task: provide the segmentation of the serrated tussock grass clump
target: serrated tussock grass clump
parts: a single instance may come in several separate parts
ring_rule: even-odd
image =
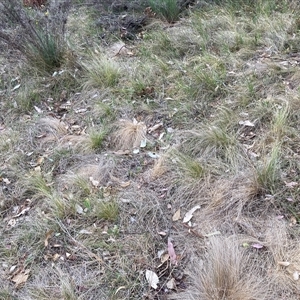
[[[109,221],[116,221],[118,217],[119,213],[119,208],[118,204],[115,200],[111,200],[109,201],[102,201],[98,203],[95,204],[94,208],[94,212],[93,212],[98,218]]]
[[[270,151],[266,150],[264,156],[261,160],[256,167],[256,178],[258,185],[259,190],[264,193],[274,193],[277,187],[277,184],[280,180],[280,169],[282,153],[282,146],[280,142],[275,142],[271,147]]]
[[[182,134],[184,140],[183,141],[181,147],[184,152],[192,154],[196,157],[200,157],[208,159],[217,159],[222,162],[227,163],[232,167],[236,167],[242,155],[241,148],[238,140],[235,134],[221,127],[213,125],[204,125],[199,128],[192,130],[184,131]]]
[[[92,52],[88,60],[82,63],[84,69],[86,74],[86,81],[83,88],[95,87],[96,88],[108,88],[116,86],[119,81],[121,77],[121,69],[117,62],[107,57],[103,54],[97,50],[98,51]]]
[[[142,122],[140,122],[135,119],[133,121],[127,120],[120,120],[117,124],[117,128],[114,134],[114,143],[117,149],[126,150],[131,150],[136,149],[140,147],[142,141],[145,140],[146,136],[146,125]]]
[[[181,12],[181,8],[177,0],[149,0],[149,2],[150,6],[155,13],[165,20],[170,23],[172,23],[178,20]]]
[[[171,160],[174,165],[178,167],[180,173],[182,173],[184,181],[190,179],[195,180],[199,180],[203,178],[205,174],[206,170],[202,163],[198,160],[188,155],[186,155],[178,151],[174,151],[168,155],[170,156],[169,160]]]
[[[4,0],[0,5],[0,12],[2,16],[0,23],[0,39],[7,43],[12,48],[18,50],[25,56],[30,66],[34,67],[41,72],[52,72],[56,69],[61,67],[63,63],[67,48],[65,37],[65,27],[71,2],[70,0],[59,1],[55,0],[50,1],[46,11],[37,10],[24,7],[21,1],[13,0]]]
[[[196,262],[191,269],[192,287],[190,291],[177,296],[176,299],[198,300],[198,299],[209,300],[223,299],[240,300],[249,300],[272,299],[272,293],[269,283],[260,271],[260,266],[258,262],[245,253],[245,251],[233,237],[229,238],[210,238],[208,244],[208,249],[205,258],[203,269],[199,269],[199,262]]]

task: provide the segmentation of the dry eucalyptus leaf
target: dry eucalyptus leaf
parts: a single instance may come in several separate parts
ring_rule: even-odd
[[[55,253],[52,258],[54,260],[52,261],[56,261],[60,258],[60,254],[56,253]]]
[[[169,258],[170,257],[168,253],[164,253],[163,256],[162,254],[160,258],[161,262],[162,263],[166,262]]]
[[[200,205],[198,205],[194,207],[188,211],[185,215],[184,220],[183,218],[183,223],[187,223],[188,222],[192,219],[193,215],[193,214],[196,210],[200,209]]]
[[[168,243],[167,247],[168,249],[168,253],[170,257],[170,262],[175,265],[177,265],[177,256],[174,249],[173,243],[172,243],[170,238],[168,238]]]
[[[156,273],[150,270],[146,270],[145,275],[147,280],[149,284],[152,288],[157,289],[158,286],[156,285],[159,283],[159,279]]]
[[[293,188],[299,184],[296,182],[288,182],[284,181],[284,182],[286,186],[287,187],[289,188]]]
[[[79,214],[83,214],[84,213],[83,209],[79,204],[75,204],[75,208],[77,213]]]
[[[46,247],[48,247],[49,241],[49,240],[51,237],[53,233],[53,230],[51,230],[47,232],[46,235],[44,243],[45,248]]]
[[[178,221],[180,218],[180,214],[181,212],[179,208],[175,213],[172,218],[173,221]]]
[[[239,124],[240,125],[251,127],[254,127],[256,125],[248,120],[245,121],[240,121]]]
[[[286,267],[290,265],[290,263],[288,262],[284,262],[280,261],[279,260],[278,265]]]
[[[160,259],[163,254],[165,253],[165,249],[161,249],[163,250],[159,250],[157,253],[158,258]]]
[[[262,249],[264,246],[260,244],[256,243],[252,244],[252,247],[258,249]]]
[[[126,187],[130,186],[131,182],[129,181],[127,182],[121,182],[120,185],[122,188],[126,188]]]
[[[94,187],[98,187],[100,183],[100,182],[96,180],[92,177],[89,177],[90,182],[91,182]]]
[[[87,229],[83,229],[78,232],[81,234],[91,234],[94,232],[90,231],[86,230]]]
[[[300,272],[296,271],[292,274],[294,280],[296,281],[299,280],[299,273]]]
[[[21,285],[27,281],[28,277],[29,277],[30,269],[25,269],[27,270],[24,270],[14,276],[11,280],[15,283],[15,287],[17,288]]]
[[[141,139],[140,147],[142,148],[146,147],[147,141],[148,140],[144,139],[142,141]]]
[[[166,285],[168,289],[175,289],[176,288],[175,279],[173,278],[171,278],[167,283]]]

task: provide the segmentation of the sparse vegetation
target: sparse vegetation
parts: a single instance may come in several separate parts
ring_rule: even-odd
[[[49,0],[44,3],[3,0],[0,4],[0,210],[0,299],[201,299],[205,300],[276,299],[299,300],[299,241],[300,154],[299,97],[299,0],[153,1],[83,1]]]

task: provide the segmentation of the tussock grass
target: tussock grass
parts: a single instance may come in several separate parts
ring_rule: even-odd
[[[140,147],[141,143],[146,137],[146,128],[145,124],[134,119],[133,121],[127,120],[120,120],[117,124],[117,129],[114,134],[114,138],[115,144],[117,149],[126,150],[130,150],[135,149]]]
[[[3,17],[1,24],[0,38],[12,48],[20,51],[26,58],[30,66],[35,68],[41,73],[50,72],[62,66],[64,60],[64,56],[66,52],[65,29],[65,25],[67,21],[67,17],[70,6],[70,1],[64,1],[58,4],[56,0],[50,1],[47,12],[42,13],[37,10],[25,8],[22,2],[13,0],[15,1],[3,1],[0,7],[1,13]]]
[[[205,125],[200,128],[195,130],[190,130],[183,133],[184,139],[182,144],[182,148],[184,152],[190,153],[195,156],[203,159],[212,160],[216,159],[222,162],[228,163],[234,169],[238,164],[239,159],[243,156],[239,143],[236,136],[231,133],[226,131],[226,128],[224,128],[212,125],[209,126]],[[222,164],[220,162],[220,167]]]
[[[205,261],[202,269],[200,270],[195,267],[191,270],[192,283],[192,287],[191,291],[184,294],[185,299],[203,299],[207,300],[212,299],[271,299],[272,293],[269,283],[260,272],[258,264],[248,255],[245,252],[234,238],[229,238],[225,239],[219,238],[210,238]]]
[[[280,179],[280,173],[281,151],[281,144],[277,142],[272,147],[270,151],[269,155],[265,155],[261,164],[262,165],[258,165],[257,170],[257,180],[259,187],[259,189],[265,192],[269,192],[274,193],[278,182]]]
[[[86,73],[86,81],[84,85],[86,89],[91,87],[104,88],[108,88],[116,86],[118,82],[121,77],[121,69],[117,62],[112,60],[107,57],[97,50],[90,55],[90,60],[83,63],[83,67]]]
[[[154,0],[150,0],[149,3],[152,10],[165,20],[170,23],[177,21],[181,12],[181,10],[180,5],[179,5],[177,0],[160,0],[162,1]]]
[[[117,203],[115,202],[117,201],[110,201],[106,202],[102,201],[97,204],[96,205],[94,209],[94,213],[96,217],[101,219],[103,220],[112,221],[116,221],[118,217],[119,212],[119,208]]]

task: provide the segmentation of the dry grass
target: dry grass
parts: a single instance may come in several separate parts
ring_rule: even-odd
[[[211,238],[208,243],[207,252],[202,260],[203,266],[199,268],[199,263],[195,262],[197,266],[191,269],[192,286],[191,291],[180,296],[186,299],[195,299],[212,300],[218,299],[222,300],[229,299],[233,300],[248,299],[271,299],[273,296],[269,282],[261,273],[259,264],[248,255],[245,252],[233,237],[227,239],[221,238]]]
[[[134,119],[133,121],[127,120],[120,120],[117,125],[117,129],[115,133],[114,134],[114,142],[116,149],[121,150],[129,150],[138,149],[140,146],[142,141],[144,141],[146,137],[146,128],[145,124]]]

